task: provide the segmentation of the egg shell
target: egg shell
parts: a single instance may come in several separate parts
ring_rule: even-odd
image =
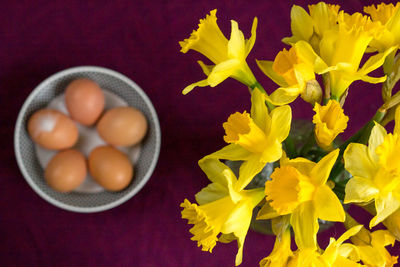
[[[90,175],[95,179],[96,183],[97,182],[106,189],[112,191],[119,191],[127,187],[130,183],[132,179],[133,175],[133,167],[129,159],[125,154],[118,150],[110,146],[101,146],[96,148],[90,153],[88,161]]]
[[[98,84],[89,79],[83,78],[75,80],[68,85],[65,92],[65,103],[68,111],[71,117],[78,122],[84,125],[89,126],[94,124],[100,116],[104,108],[105,103],[105,99],[104,94]]]
[[[73,149],[69,149],[60,152],[55,155],[50,161],[45,170],[45,179],[49,186],[56,190],[60,192],[68,192],[73,190],[79,186],[85,180],[87,173],[87,169],[86,160],[82,153],[77,150]]]
[[[28,122],[28,130],[29,134],[34,141],[41,146],[47,149],[54,150],[59,150],[69,148],[73,146],[77,142],[79,134],[76,124],[68,117],[62,113],[56,110],[50,109],[42,109],[35,112],[30,118]]]
[[[148,125],[145,117],[142,112],[132,107],[118,107],[109,110],[101,117],[97,125],[97,130],[99,134],[108,144],[116,146],[129,146],[134,145],[138,143],[143,139],[146,134]]]

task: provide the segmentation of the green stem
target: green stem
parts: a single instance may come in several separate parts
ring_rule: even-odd
[[[340,97],[333,95],[332,94],[330,99],[335,100],[340,103]]]

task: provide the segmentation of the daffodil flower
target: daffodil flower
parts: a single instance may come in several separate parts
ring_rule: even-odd
[[[275,105],[284,105],[293,102],[300,94],[304,98],[306,95],[307,84],[312,84],[311,81],[315,81],[315,78],[313,62],[308,61],[308,58],[305,58],[297,52],[295,47],[291,47],[289,51],[285,49],[279,52],[274,61],[259,60],[257,63],[259,67],[263,72],[266,75],[279,85],[280,87],[269,96],[266,96],[268,101]],[[308,98],[304,99],[309,102],[315,102],[320,100],[322,93],[319,87],[319,93],[309,99]]]
[[[254,87],[257,82],[246,61],[246,58],[254,45],[256,37],[257,18],[254,19],[251,31],[252,35],[249,40],[245,40],[243,33],[239,29],[236,21],[231,20],[231,34],[229,42],[221,31],[217,24],[216,10],[212,10],[206,18],[200,20],[199,28],[191,34],[189,38],[179,42],[181,48],[181,52],[185,53],[191,49],[196,51],[202,54],[212,61],[216,65],[209,66],[200,61],[199,63],[204,73],[208,76],[207,79],[194,83],[188,86],[183,90],[183,94],[187,94],[197,86],[203,87],[208,86],[214,87],[229,77],[231,77],[250,87]]]
[[[343,110],[338,102],[334,100],[329,100],[326,105],[322,106],[317,103],[314,108],[315,113],[316,113],[313,117],[313,123],[315,124],[315,128],[314,132],[315,134],[316,140],[319,146],[327,150],[332,148],[331,144],[338,134],[344,131],[347,127],[347,123],[349,119],[345,114]]]
[[[395,241],[395,237],[387,230],[378,230],[371,233],[366,228],[362,227],[358,233],[351,238],[351,242],[353,243],[359,259],[367,266],[380,266],[391,267],[397,263],[397,258],[399,257],[391,256],[385,247],[389,245],[393,246]],[[346,228],[350,228],[358,224],[351,216],[347,214],[345,224],[344,222]]]
[[[370,222],[370,228],[381,222],[400,208],[400,155],[398,152],[400,149],[400,109],[397,108],[395,118],[396,125],[393,134],[386,132],[385,128],[376,123],[372,131],[369,139],[368,146],[362,144],[354,143],[349,144],[344,153],[345,168],[351,173],[352,177],[346,185],[344,203],[367,203],[373,200],[375,201],[376,216]]]
[[[186,198],[181,205],[182,209],[182,218],[187,219],[189,224],[194,224],[190,231],[193,235],[192,240],[197,241],[202,250],[211,252],[217,241],[225,243],[237,240],[238,246],[238,252],[236,256],[235,264],[239,265],[242,261],[243,247],[246,235],[249,228],[253,209],[264,197],[263,189],[241,190],[236,190],[237,179],[233,172],[225,165],[216,159],[209,158],[205,158],[199,161],[199,165],[208,177],[212,183],[203,189],[195,196],[196,200],[199,205],[190,203]],[[250,180],[254,177],[249,177]],[[222,233],[220,237],[217,236]]]
[[[290,260],[288,264],[283,266],[292,267],[316,266],[323,267],[344,267],[342,266],[351,267],[355,267],[360,266],[354,256],[356,252],[354,247],[346,243],[344,244],[342,243],[358,232],[362,227],[362,225],[358,225],[348,230],[337,239],[331,238],[328,247],[322,252],[315,249],[308,248],[304,249],[299,249],[294,253],[294,257]]]
[[[360,266],[357,262],[359,260],[356,247],[350,244],[343,242],[356,234],[362,228],[361,224],[348,230],[337,239],[331,238],[329,244],[325,250],[314,248],[300,248],[293,253],[290,246],[290,231],[288,230],[284,232],[282,236],[277,236],[273,250],[269,256],[260,261],[260,267],[303,267],[307,266],[330,267],[340,267],[344,266],[349,267],[355,267]]]
[[[379,35],[375,36],[370,45],[373,51],[376,50],[382,52],[394,46],[400,46],[400,3],[398,3],[394,6],[392,3],[388,4],[382,3],[376,6],[374,5],[364,7],[364,12],[371,16],[372,21],[377,22],[384,26]]]
[[[298,41],[294,46],[300,55],[301,53],[308,61],[313,62],[315,72],[319,74],[329,73],[329,80],[330,92],[333,99],[339,100],[353,81],[360,80],[371,83],[380,83],[386,80],[386,76],[380,77],[371,77],[367,75],[379,67],[384,63],[385,59],[396,47],[390,48],[381,53],[369,57],[362,67],[359,68],[362,58],[366,50],[374,35],[380,29],[370,26],[368,18],[354,14],[349,17],[344,13],[340,13],[343,14],[338,27],[326,32],[320,43],[320,51],[318,55],[306,41]]]
[[[290,160],[281,160],[281,167],[275,169],[271,176],[272,180],[265,182],[265,191],[267,203],[275,212],[264,211],[271,218],[275,216],[290,215],[290,224],[292,225],[295,235],[296,244],[301,249],[309,248],[313,249],[317,249],[316,237],[319,227],[318,222],[318,218],[328,221],[344,221],[345,217],[343,208],[339,200],[327,184],[328,177],[339,153],[339,148],[324,156],[317,164],[304,158],[298,158]],[[261,219],[263,214],[260,214]]]
[[[291,25],[292,35],[291,37],[287,37],[282,40],[284,43],[292,45],[299,41],[305,41],[309,43],[313,48],[313,49],[319,53],[319,44],[321,40],[324,35],[324,33],[337,26],[336,24],[337,20],[338,12],[341,6],[327,4],[323,2],[319,2],[318,4],[314,5],[309,5],[309,15],[301,6],[293,5],[291,12]]]
[[[232,114],[223,125],[226,134],[223,139],[230,144],[222,149],[205,157],[209,157],[237,161],[244,161],[240,168],[240,173],[237,184],[237,190],[241,190],[250,182],[249,178],[260,172],[267,163],[276,161],[280,159],[282,155],[282,142],[287,138],[290,128],[292,115],[290,106],[283,106],[275,108],[269,113],[265,103],[265,96],[257,88],[253,90],[251,98],[252,105],[250,115],[246,112]]]
[[[390,267],[394,266],[397,262],[398,256],[393,256],[389,253],[385,247],[389,245],[393,246],[395,241],[394,237],[389,231],[385,230],[378,230],[371,233],[367,230],[370,235],[369,239],[366,243],[365,241],[355,244],[358,252],[363,263],[369,266],[381,266]]]

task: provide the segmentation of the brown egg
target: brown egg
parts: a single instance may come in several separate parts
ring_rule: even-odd
[[[97,130],[99,134],[108,144],[118,146],[130,146],[138,143],[142,140],[145,135],[147,131],[147,122],[145,116],[138,110],[134,108],[130,107],[118,107],[109,110],[102,116],[97,125]]]
[[[80,185],[84,180],[87,174],[86,160],[82,153],[77,150],[73,149],[69,149],[60,152],[53,157],[47,166],[45,170],[45,179],[49,186],[56,190],[60,192],[68,192],[74,189]]]
[[[76,124],[68,117],[62,113],[56,110],[48,109],[41,109],[34,113],[30,118],[28,122],[28,131],[32,139],[38,144],[43,147],[47,149],[56,150],[70,148],[77,142],[79,134]]]
[[[100,116],[104,108],[105,102],[104,94],[98,84],[93,81],[89,79],[77,79],[72,82],[67,86],[65,94],[65,100],[66,106],[71,117],[78,122],[84,125],[89,126],[95,123]]]
[[[132,179],[133,173],[133,167],[130,161],[126,155],[118,150],[110,146],[101,146],[96,148],[90,153],[88,162],[89,168],[90,173],[95,180],[97,182],[106,189],[112,191],[118,191],[123,189],[128,186]]]

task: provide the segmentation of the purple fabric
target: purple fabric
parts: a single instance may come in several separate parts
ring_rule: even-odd
[[[193,52],[181,54],[178,42],[188,37],[197,24],[211,9],[218,8],[218,21],[224,33],[230,35],[230,19],[235,19],[248,38],[254,16],[258,17],[257,39],[248,61],[256,76],[269,93],[277,87],[256,68],[255,59],[271,59],[285,46],[279,41],[290,34],[290,2],[280,1],[63,1],[4,1],[0,8],[0,145],[0,266],[233,266],[237,247],[236,242],[216,245],[212,254],[203,251],[190,239],[189,226],[181,217],[179,204],[186,198],[194,202],[194,195],[209,183],[197,165],[198,159],[224,146],[222,123],[235,111],[249,110],[250,100],[247,88],[232,79],[215,88],[198,88],[185,97],[180,93],[186,85],[204,78],[196,60],[205,58]],[[92,214],[78,214],[59,209],[40,198],[25,181],[16,164],[13,149],[13,131],[18,112],[30,92],[45,78],[63,69],[81,65],[96,65],[113,69],[126,75],[139,84],[151,99],[158,113],[162,131],[162,147],[158,165],[150,181],[137,195],[122,205],[104,212]],[[352,134],[371,117],[381,103],[380,86],[354,83],[344,110],[351,118],[345,136]],[[250,231],[246,239],[242,266],[256,266],[272,249],[274,238]],[[312,108],[299,100],[292,105],[294,118],[312,119]],[[363,6],[375,2],[350,0],[343,4],[343,9],[349,12],[361,11]],[[325,247],[330,236],[338,237],[344,230],[340,225],[320,235],[321,246]],[[391,250],[399,256],[399,246]],[[306,0],[295,3],[306,7]],[[368,215],[355,209],[362,218]]]

